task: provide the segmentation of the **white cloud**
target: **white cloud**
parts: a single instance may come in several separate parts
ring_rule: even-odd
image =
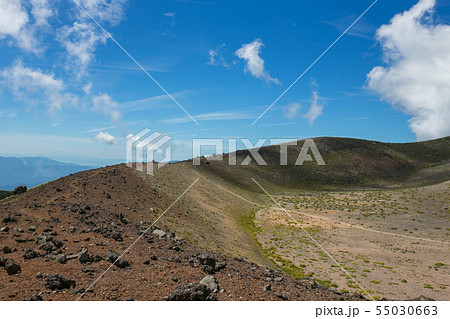
[[[211,49],[208,52],[209,56],[209,60],[207,64],[210,65],[216,65],[216,56],[218,55],[217,50]]]
[[[22,6],[20,1],[14,0],[2,0],[0,3],[0,34],[4,36],[9,35],[14,37],[18,36],[18,35],[23,28],[28,22],[29,18],[27,13]]]
[[[29,15],[22,5],[22,1],[18,0],[0,0],[0,39],[11,37],[18,46],[23,49],[28,51],[37,53],[39,51],[37,42],[33,35],[33,31],[27,25],[29,21]]]
[[[88,66],[94,58],[94,53],[98,44],[101,43],[106,44],[106,35],[97,31],[95,26],[88,22],[84,23],[76,22],[71,26],[65,26],[59,30],[58,39],[65,48],[66,50],[68,61],[67,68],[74,72],[79,77],[85,75]]]
[[[93,99],[93,105],[91,109],[93,111],[109,116],[111,121],[115,123],[119,123],[121,119],[121,114],[118,109],[118,103],[111,98],[108,94],[100,94],[102,95],[95,96]]]
[[[253,76],[259,79],[262,79],[268,82],[272,82],[276,84],[280,84],[279,80],[271,77],[265,69],[264,64],[264,60],[260,56],[261,51],[261,47],[264,45],[260,39],[257,39],[252,42],[247,44],[242,45],[242,47],[235,52],[236,56],[246,61],[247,64],[245,70],[246,72],[250,72]]]
[[[43,72],[39,69],[32,69],[24,66],[21,60],[17,60],[11,67],[6,69],[0,73],[0,77],[5,82],[12,87],[14,93],[16,98],[29,101],[33,103],[45,103],[49,108],[50,113],[54,114],[56,110],[60,110],[64,104],[74,104],[76,98],[71,94],[64,92],[64,82],[60,79],[56,78],[53,73],[48,74]]]
[[[321,103],[321,99],[318,94],[317,92],[313,92],[313,94],[311,104],[309,110],[306,114],[302,116],[307,119],[310,126],[312,126],[317,117],[323,114],[323,104]]]
[[[92,86],[93,88],[92,82],[87,83],[83,88],[83,92],[84,90],[85,94],[89,95],[92,89]]]
[[[48,26],[48,20],[51,16],[55,15],[55,11],[50,5],[50,1],[46,0],[30,0],[32,7],[31,12],[35,20],[35,25],[40,26]]]
[[[297,117],[301,108],[301,105],[298,103],[291,103],[283,108],[283,116],[289,119],[293,119]]]
[[[67,58],[67,69],[71,70],[79,78],[85,76],[89,65],[95,58],[94,54],[98,45],[106,43],[107,37],[105,33],[81,10],[77,7],[75,7],[77,13],[76,20],[72,25],[66,25],[59,29],[57,38],[66,50]],[[80,5],[96,20],[102,24],[106,23],[110,25],[116,25],[122,20],[124,15],[123,11],[123,7],[127,0],[79,0]]]
[[[109,144],[113,144],[117,143],[117,138],[113,136],[107,132],[99,132],[98,134],[94,135],[93,139],[94,138],[97,141]]]
[[[409,122],[411,130],[415,133],[418,140],[425,140],[450,135],[450,25],[433,23],[432,16],[436,2],[435,0],[421,0],[409,10],[394,16],[388,25],[381,26],[377,31],[377,39],[381,43],[386,66],[376,66],[367,76],[369,88],[379,93],[382,99],[388,102],[401,111],[412,116]]]
[[[207,65],[212,65],[216,66],[217,65],[221,65],[227,68],[229,68],[231,64],[227,62],[221,52],[225,47],[227,45],[224,43],[218,45],[215,49],[211,49],[208,51],[209,57],[209,61],[208,59]]]
[[[123,8],[125,4],[128,0],[78,0],[80,4],[92,17],[100,22],[107,22],[113,25],[118,24],[122,20],[124,15]],[[84,13],[80,13],[80,17],[87,18]]]
[[[166,12],[168,13],[164,13],[164,16],[171,17],[173,17],[177,14],[173,12]]]

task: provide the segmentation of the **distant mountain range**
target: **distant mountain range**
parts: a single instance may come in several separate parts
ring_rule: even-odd
[[[70,174],[95,168],[94,166],[81,166],[76,164],[59,162],[45,157],[0,157],[0,190],[11,190],[20,185],[25,185],[29,188],[57,179]]]

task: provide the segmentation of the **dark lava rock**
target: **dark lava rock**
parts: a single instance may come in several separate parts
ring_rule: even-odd
[[[207,252],[203,252],[201,253],[191,257],[189,261],[190,265],[193,267],[199,267],[204,271],[209,274],[213,274],[214,273],[216,269],[215,267],[218,262],[218,260]]]
[[[76,286],[75,281],[71,279],[65,278],[58,274],[49,274],[46,276],[46,280],[45,287],[52,290],[58,290],[69,289]]]
[[[61,254],[57,256],[56,257],[56,261],[62,264],[65,264],[67,261],[67,256],[65,254]]]
[[[119,254],[111,250],[108,250],[105,254],[105,259],[112,263],[114,263],[117,267],[122,268],[130,267],[130,263],[125,259],[122,257],[121,259]]]
[[[27,191],[27,187],[24,185],[23,185],[16,187],[13,191],[13,195],[18,195],[26,192]]]
[[[39,248],[44,250],[48,253],[54,252],[58,252],[59,248],[63,247],[63,243],[52,236],[50,235],[42,234],[37,237],[36,242]]]
[[[16,218],[12,217],[11,216],[9,213],[3,218],[2,222],[5,223],[9,223],[16,222],[17,220]]]
[[[13,260],[8,258],[4,258],[3,261],[0,261],[0,266],[2,266],[6,271],[8,275],[13,275],[18,273],[21,271],[21,267],[20,266],[17,262]],[[1,265],[3,264],[3,266]]]
[[[206,301],[211,292],[206,286],[198,283],[189,283],[187,284],[179,285],[173,290],[167,298],[168,301]]]
[[[36,258],[40,256],[40,253],[37,251],[33,250],[29,248],[25,248],[23,255],[24,259],[32,259]]]
[[[4,246],[2,250],[4,252],[2,253],[8,254],[12,252],[11,248],[7,246]]]
[[[112,237],[115,241],[122,242],[123,240],[123,239],[120,233],[121,232],[116,231],[112,231],[114,232],[111,232],[111,239]]]
[[[43,301],[42,294],[43,293],[39,293],[37,294],[36,294],[29,298],[28,301]]]
[[[92,262],[94,261],[94,257],[90,254],[89,254],[87,249],[84,249],[80,254],[78,258],[81,264],[82,263],[87,263]]]
[[[217,272],[225,268],[226,268],[227,264],[226,262],[216,262],[215,267],[215,271]]]
[[[122,242],[123,240],[123,239],[120,232],[115,229],[114,227],[110,226],[106,227],[102,227],[97,229],[96,232],[100,232],[105,238],[111,238],[115,240],[115,241]]]
[[[289,296],[286,296],[288,295],[282,293],[276,292],[275,295],[276,296],[279,298],[283,300],[289,300]]]

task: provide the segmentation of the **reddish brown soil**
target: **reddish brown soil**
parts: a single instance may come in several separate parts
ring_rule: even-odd
[[[84,245],[90,254],[103,256],[109,248],[120,254],[139,237],[139,233],[147,228],[139,222],[144,221],[148,226],[172,202],[157,190],[134,174],[133,169],[120,165],[71,175],[0,202],[0,225],[9,227],[9,232],[0,232],[0,256],[12,259],[21,265],[21,273],[9,275],[0,267],[0,300],[27,300],[38,294],[45,300],[76,300],[81,294],[79,288],[86,289],[112,264],[105,260],[83,264],[77,259],[68,260],[65,264],[58,263],[54,255],[38,248],[36,240],[40,234],[51,234],[63,244],[58,254],[78,254]],[[114,266],[84,295],[83,300],[163,300],[177,285],[200,281],[206,274],[202,269],[192,267],[189,263],[190,258],[203,251],[179,238],[160,239],[149,232],[123,257],[131,263],[131,268],[119,268]],[[362,300],[363,296],[352,294],[338,294],[309,281],[299,281],[277,270],[273,270],[227,256],[215,255],[218,260],[226,262],[226,268],[214,274],[219,286],[218,300]],[[38,272],[44,274],[56,273],[76,281],[76,288],[53,291],[45,287],[45,278],[35,278]],[[24,259],[23,252],[26,247],[39,251],[42,256],[32,259]],[[109,237],[114,232],[121,234],[122,242]],[[1,251],[5,245],[14,251],[6,254]],[[14,221],[1,223],[8,214]],[[152,256],[157,257],[148,264],[143,263]],[[159,212],[149,213],[151,208],[159,208]],[[29,230],[30,226],[36,226],[35,230]],[[264,290],[270,284],[272,289]]]

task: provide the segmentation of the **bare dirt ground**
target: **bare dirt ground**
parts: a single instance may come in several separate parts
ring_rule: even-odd
[[[209,292],[208,298],[220,300],[361,300],[365,298],[358,294],[339,294],[307,280],[298,280],[278,270],[261,266],[243,259],[207,252],[207,262],[198,264],[199,255],[206,252],[201,247],[191,244],[167,230],[155,229],[141,238],[130,251],[123,256],[128,262],[121,266],[113,265],[108,256],[108,249],[120,254],[125,251],[170,204],[174,198],[163,193],[157,185],[142,180],[132,169],[120,165],[75,174],[33,189],[0,202],[0,300],[76,300],[80,298],[84,300],[164,300],[173,293],[175,288],[184,284],[197,283],[208,274],[212,273],[219,287]],[[175,205],[168,215],[187,221],[190,213],[183,210],[183,206]],[[200,197],[203,188],[197,188],[193,194]],[[84,260],[78,253],[87,248]],[[91,287],[94,282],[108,269],[104,276]],[[212,263],[212,269],[203,267]],[[185,189],[189,184],[178,186]],[[188,298],[184,295],[178,298]]]
[[[389,191],[328,192],[313,192],[301,194],[280,195],[275,198],[300,225],[296,224],[280,207],[265,208],[256,213],[256,223],[259,228],[257,237],[267,255],[280,265],[322,280],[328,284],[337,285],[340,289],[352,291],[364,289],[376,298],[383,297],[395,299],[406,299],[422,294],[438,300],[450,300],[449,264],[450,256],[449,225],[450,182],[445,182],[437,185]],[[305,229],[326,251],[330,253],[349,274],[360,283],[361,288],[307,236],[301,227]]]
[[[362,300],[360,292],[365,290],[374,298],[408,299],[423,295],[440,300],[449,300],[449,242],[448,207],[450,182],[432,186],[391,191],[329,192],[308,192],[276,195],[276,199],[345,269],[351,277],[347,275],[305,235],[301,228],[265,197],[240,193],[217,179],[210,180],[188,168],[171,166],[152,177],[141,175],[132,169],[120,165],[71,175],[0,202],[0,300],[76,300],[82,296],[84,300],[165,300],[179,285],[198,282],[209,273],[192,264],[198,254],[207,251],[218,262],[227,265],[213,273],[219,288],[210,295],[212,299],[225,300]],[[197,177],[199,182],[156,224],[165,231],[163,236],[149,232],[123,257],[130,263],[124,267],[112,266],[107,256],[109,249],[121,254]],[[49,287],[49,274],[58,274],[75,282],[64,288]],[[20,266],[20,272],[8,274],[7,267],[13,260]],[[87,248],[89,259],[82,262],[76,255]],[[310,279],[300,280],[296,278],[313,277],[332,289],[327,289]],[[90,289],[91,284],[110,266],[109,271]],[[362,288],[353,282],[351,276],[361,283]]]

